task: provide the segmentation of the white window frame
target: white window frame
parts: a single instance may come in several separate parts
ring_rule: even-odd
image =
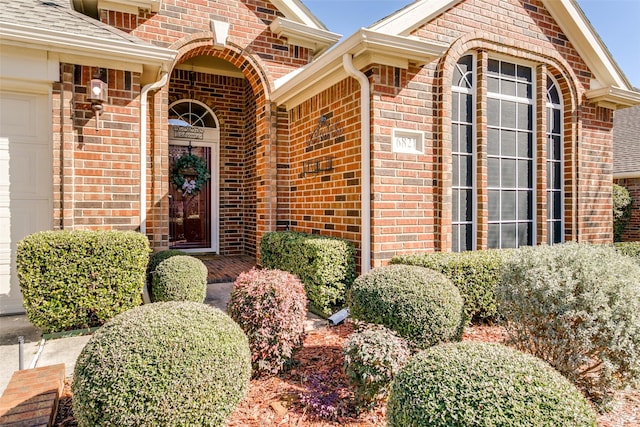
[[[451,148],[452,170],[452,206],[453,204],[453,190],[471,190],[472,206],[471,221],[454,221],[454,211],[451,212],[452,238],[452,247],[453,245],[453,227],[464,225],[471,225],[471,248],[467,250],[477,250],[477,199],[478,195],[477,186],[477,107],[477,55],[473,52],[467,52],[459,58],[461,59],[467,56],[472,56],[472,70],[470,84],[472,88],[465,88],[460,86],[456,86],[456,82],[452,82],[452,97],[451,104],[453,108],[453,94],[460,93],[467,95],[471,95],[471,101],[473,108],[471,119],[472,145],[471,157],[472,169],[472,183],[471,187],[453,185],[453,174],[457,172],[453,170],[453,156],[468,155],[467,152],[454,151],[453,146],[453,139]],[[454,121],[452,117],[451,124],[451,129],[458,124],[469,124],[466,122]],[[460,234],[458,234],[458,248],[460,248]],[[458,209],[461,209],[460,203],[458,199]]]
[[[546,196],[548,201],[549,194],[559,191],[561,195],[561,204],[560,208],[561,212],[560,218],[561,228],[561,239],[559,243],[565,243],[565,202],[564,167],[565,156],[564,149],[564,110],[562,100],[562,94],[557,80],[551,76],[547,76],[551,81],[555,87],[559,97],[560,104],[554,104],[549,101],[548,90],[546,88],[546,101],[545,114],[548,114],[548,109],[558,109],[560,112],[560,154],[560,160],[554,159],[551,161],[560,163],[560,169],[561,177],[560,181],[561,185],[559,190],[549,188],[549,181],[548,172],[547,173],[547,181]],[[549,231],[549,222],[556,222],[559,220],[553,219],[549,219],[549,213],[547,210],[546,226]],[[549,141],[548,122],[545,131],[545,141]],[[548,171],[549,157],[549,153],[547,152],[546,166]],[[547,242],[551,244],[549,233],[547,230]]]
[[[498,221],[492,221],[487,218],[488,225],[495,224],[516,224],[516,247],[525,246],[529,244],[522,245],[519,241],[518,230],[517,224],[524,223],[531,223],[531,245],[537,245],[537,211],[536,207],[537,203],[537,196],[536,149],[536,136],[538,131],[536,110],[536,95],[537,91],[536,84],[536,68],[533,64],[523,61],[519,61],[515,58],[500,56],[491,56],[488,60],[495,60],[501,63],[505,62],[517,66],[527,67],[531,69],[531,98],[526,98],[487,91],[487,95],[485,107],[487,114],[487,134],[489,129],[508,130],[519,132],[524,131],[521,129],[504,127],[500,124],[499,126],[489,126],[488,107],[489,99],[496,99],[500,101],[505,101],[514,102],[518,104],[530,105],[532,109],[532,119],[531,128],[532,148],[531,158],[526,158],[532,162],[531,178],[532,182],[532,187],[527,189],[531,194],[531,220],[523,221],[517,219],[518,193],[523,188],[509,188],[502,187],[502,183],[497,187],[489,187],[488,177],[491,172],[488,166],[488,158],[506,159],[522,160],[526,159],[518,156],[517,151],[515,156],[490,155],[486,152],[487,162],[487,181],[486,185],[487,195],[493,190],[500,190],[500,206],[502,206],[502,192],[506,190],[511,190],[516,192],[516,216],[515,220],[503,221],[501,217]],[[499,248],[502,248],[502,232],[501,230],[498,238]],[[488,81],[489,75],[487,69],[487,74],[483,77]],[[504,76],[500,71],[500,77]],[[487,233],[487,242],[489,236]]]

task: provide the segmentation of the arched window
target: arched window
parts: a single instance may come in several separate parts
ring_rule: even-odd
[[[169,108],[169,120],[179,120],[191,126],[198,127],[217,128],[218,126],[215,116],[209,108],[203,103],[193,100],[181,100],[172,104]]]
[[[557,86],[551,78],[547,78],[547,100],[546,104],[547,118],[546,134],[547,146],[547,237],[547,241],[551,244],[556,243],[560,243],[564,242],[563,217],[564,208],[563,203],[563,148],[562,105]]]
[[[474,175],[475,154],[474,121],[475,112],[474,101],[474,55],[466,55],[459,60],[454,71],[452,89],[452,230],[452,251],[475,250],[474,201],[474,188],[475,184]]]
[[[547,238],[541,240],[551,244],[564,242],[564,199],[563,106],[559,87],[553,78],[546,77],[546,91],[536,89],[536,74],[544,71],[534,63],[488,54],[486,60],[475,60],[477,53],[470,53],[460,58],[452,74],[451,131],[452,251],[475,250],[482,239],[482,248],[513,248],[537,244],[537,230],[546,229]],[[543,147],[536,147],[536,135],[546,135],[546,189],[543,183],[545,176],[536,170],[536,157]],[[547,217],[536,215],[543,210],[535,203],[546,199]],[[479,198],[485,195],[487,203],[478,203]],[[480,174],[476,169],[485,165],[486,169]],[[537,116],[539,111],[545,115],[545,120]],[[478,228],[479,222],[487,227]]]

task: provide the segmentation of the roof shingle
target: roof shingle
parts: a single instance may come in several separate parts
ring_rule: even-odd
[[[71,8],[69,1],[57,0],[4,0],[0,9],[0,27],[4,24],[18,25],[30,28],[54,31],[64,33],[70,36],[79,35],[100,39],[149,46],[150,44],[134,36],[77,12]]]

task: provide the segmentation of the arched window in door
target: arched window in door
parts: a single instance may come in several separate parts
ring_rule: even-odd
[[[187,125],[197,127],[218,128],[217,119],[211,110],[204,104],[198,101],[192,100],[181,100],[172,104],[169,108],[169,116],[170,124],[174,121],[182,121],[181,125],[185,126]],[[177,124],[180,122],[173,122]]]

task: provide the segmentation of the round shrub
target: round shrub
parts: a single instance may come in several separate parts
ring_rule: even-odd
[[[365,322],[383,325],[409,340],[417,347],[424,348],[443,342],[460,339],[464,322],[463,315],[463,301],[457,288],[442,274],[422,267],[403,265],[392,265],[376,269],[357,278],[349,293],[349,306],[352,317]]]
[[[208,272],[206,267],[203,262],[196,258],[190,256],[178,255],[169,258],[161,262],[155,269],[153,273],[153,281],[151,297],[153,302],[166,301],[190,301],[202,303],[206,296],[206,289]]]
[[[158,265],[165,260],[174,256],[182,255],[186,255],[188,254],[180,250],[172,249],[164,250],[154,253],[150,256],[149,261],[147,268],[147,273],[149,282],[153,281],[152,280],[152,275]]]
[[[463,342],[438,345],[413,356],[392,382],[387,409],[387,423],[391,427],[430,426],[434,427],[469,426],[557,426],[596,426],[595,414],[588,403],[576,388],[560,374],[544,362],[534,357],[499,344]]]
[[[295,351],[302,347],[304,335],[304,323],[306,319],[306,305],[307,301],[302,283],[292,274],[278,270],[253,270],[240,274],[234,284],[228,305],[228,313],[240,326],[248,336],[254,370],[255,374],[275,374],[281,371],[293,356]]]
[[[577,385],[591,400],[604,408],[615,390],[640,379],[640,276],[640,267],[631,258],[619,255],[611,245],[568,244],[525,248],[518,250],[506,266],[502,283],[497,287],[496,294],[511,342],[519,349],[530,353],[546,361]]]
[[[356,403],[358,407],[368,408],[380,397],[384,396],[393,378],[400,370],[410,357],[411,353],[407,342],[385,327],[372,325],[360,331],[352,333],[345,342],[343,346],[344,366],[344,372],[355,391]]]
[[[238,326],[219,309],[192,302],[165,302],[141,306],[115,317],[95,333],[82,351],[76,363],[72,388],[74,413],[79,426],[131,426],[150,425],[193,426],[222,426],[228,416],[246,394],[251,373],[249,348],[246,336]]]

